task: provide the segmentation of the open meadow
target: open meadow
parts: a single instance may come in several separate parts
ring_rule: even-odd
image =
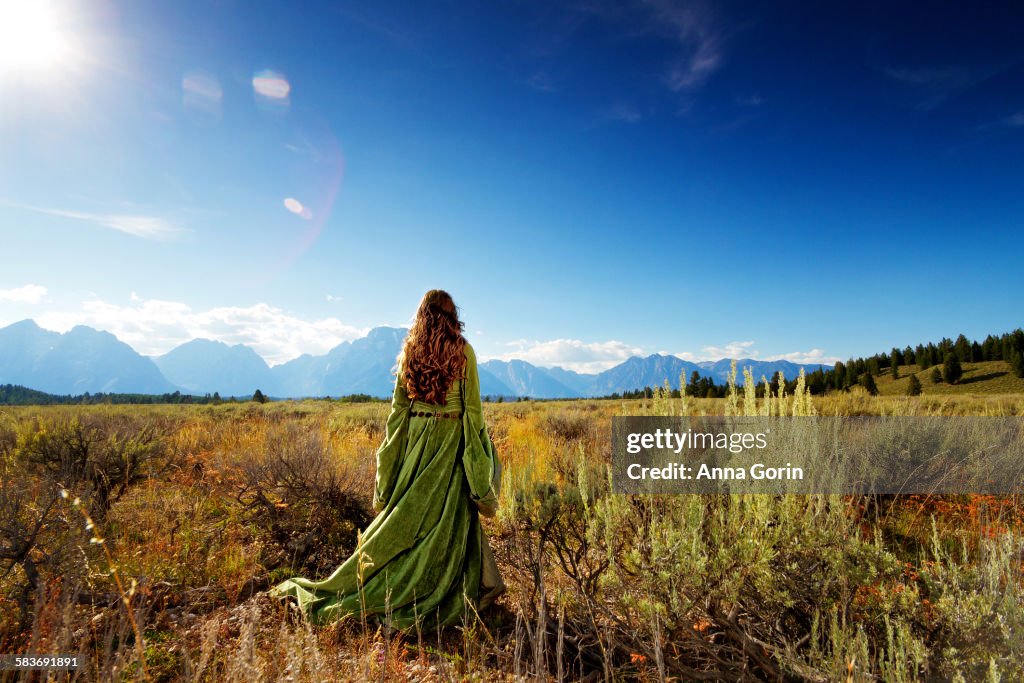
[[[562,401],[485,404],[485,417],[505,465],[499,516],[484,523],[509,590],[497,605],[455,629],[405,633],[355,620],[315,629],[261,592],[290,575],[325,576],[357,547],[357,531],[370,522],[375,460],[389,404],[312,401],[183,406],[0,407],[0,652],[81,653],[86,661],[71,679],[179,681],[469,680],[803,680],[808,681],[1021,680],[1024,668],[1024,501],[1016,497],[672,496],[622,496],[608,493],[611,416],[646,414],[739,414],[760,411],[764,401],[740,390],[732,398]],[[768,399],[775,414],[1024,415],[1024,395],[887,396],[881,381],[882,397],[858,392]],[[26,674],[0,671],[0,680],[41,680]]]

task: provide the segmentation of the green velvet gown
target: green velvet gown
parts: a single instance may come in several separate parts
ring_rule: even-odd
[[[420,620],[423,625],[450,624],[459,621],[470,603],[477,608],[504,589],[479,520],[479,513],[492,515],[496,509],[500,468],[483,419],[475,351],[466,343],[466,378],[455,381],[448,391],[444,406],[410,401],[400,374],[396,383],[384,441],[376,453],[377,469],[373,505],[380,513],[362,534],[362,546],[325,580],[289,579],[271,589],[272,596],[293,596],[314,623],[325,623],[366,610],[366,614],[389,619],[396,628],[405,628]],[[437,412],[461,415],[461,419],[434,417]]]

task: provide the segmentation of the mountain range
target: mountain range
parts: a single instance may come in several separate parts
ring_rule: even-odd
[[[322,355],[307,354],[271,368],[251,347],[201,339],[189,341],[160,356],[147,358],[111,334],[81,325],[63,333],[44,330],[31,320],[24,320],[0,329],[0,384],[16,384],[55,394],[78,394],[87,392],[164,394],[176,391],[192,394],[219,393],[223,396],[251,396],[256,389],[271,397],[335,396],[361,393],[376,396],[390,396],[395,381],[391,371],[407,330],[402,328],[376,327],[364,337],[340,344]],[[583,374],[557,367],[543,368],[521,360],[491,360],[479,363],[481,394],[493,397],[571,398],[597,396],[663,385],[665,381],[678,388],[681,374],[689,378],[693,372],[721,383],[727,381],[731,360],[695,363],[671,355],[655,354],[645,357],[633,357],[599,374]],[[756,378],[773,376],[780,371],[791,380],[804,367],[808,373],[823,366],[797,364],[786,361],[739,360],[738,367],[750,366]]]

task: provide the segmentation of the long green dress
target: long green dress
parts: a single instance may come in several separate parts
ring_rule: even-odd
[[[478,607],[482,597],[487,601],[504,589],[480,523],[478,514],[495,514],[500,468],[483,420],[477,364],[474,349],[466,343],[466,378],[453,381],[443,406],[409,400],[400,372],[397,378],[384,441],[376,453],[377,469],[373,505],[380,513],[362,534],[362,546],[322,582],[296,577],[271,588],[272,596],[293,596],[314,623],[325,623],[364,611],[369,615],[390,616],[392,625],[404,629],[419,620],[425,624],[450,624],[458,621],[467,610],[467,601]],[[461,419],[434,417],[435,413],[462,415]]]

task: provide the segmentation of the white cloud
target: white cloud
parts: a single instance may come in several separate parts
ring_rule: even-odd
[[[273,366],[306,353],[321,355],[343,341],[348,341],[364,336],[369,330],[348,325],[335,318],[304,320],[266,303],[259,303],[246,307],[219,307],[197,312],[185,303],[138,298],[137,294],[131,305],[123,306],[99,300],[83,301],[81,310],[43,313],[34,317],[41,327],[58,331],[66,331],[75,325],[82,324],[110,332],[142,354],[158,355],[194,338],[206,338],[230,344],[244,344],[251,347]]]
[[[42,214],[81,221],[146,239],[157,240],[173,239],[186,230],[162,218],[148,215],[113,213],[96,213],[41,207],[7,201],[1,201],[6,205]]]
[[[800,364],[810,364],[814,363],[833,364],[839,360],[837,357],[827,356],[823,350],[815,348],[808,351],[797,351],[761,357],[761,352],[754,347],[755,341],[750,341],[732,341],[723,346],[708,345],[704,347],[697,353],[687,351],[674,354],[680,358],[691,362],[714,361],[725,359],[748,359],[764,361],[785,360]]]
[[[817,363],[829,365],[834,364],[840,360],[838,357],[830,356],[826,356],[823,350],[814,348],[808,351],[802,351],[786,353],[768,357],[767,360],[785,360],[800,364],[810,364]]]
[[[492,355],[485,359],[511,360],[517,358],[541,367],[558,367],[583,373],[597,373],[615,366],[632,357],[650,355],[647,350],[621,341],[589,342],[573,339],[558,339],[546,341],[528,340],[524,339],[506,343],[515,350],[504,353]],[[684,360],[693,362],[716,361],[725,358],[746,358],[763,361],[774,360],[786,360],[800,364],[815,363],[832,364],[839,359],[825,355],[821,349],[816,349],[764,356],[754,346],[754,340],[730,342],[722,346],[709,345],[704,347],[698,352],[684,352],[672,354]]]
[[[9,289],[0,289],[0,301],[35,304],[39,303],[47,293],[47,288],[43,286],[32,284],[28,284],[20,287]]]
[[[551,367],[556,366],[582,373],[596,373],[615,366],[632,356],[645,354],[643,349],[615,340],[603,342],[588,342],[572,339],[557,339],[548,341],[540,341],[518,340],[507,345],[516,346],[516,350],[490,357],[494,359],[505,360],[520,359],[542,367]]]
[[[759,352],[753,349],[754,341],[733,341],[721,347],[712,345],[703,347],[699,353],[689,352],[684,352],[673,354],[684,360],[695,362],[710,360],[717,360],[725,358],[756,358]]]

